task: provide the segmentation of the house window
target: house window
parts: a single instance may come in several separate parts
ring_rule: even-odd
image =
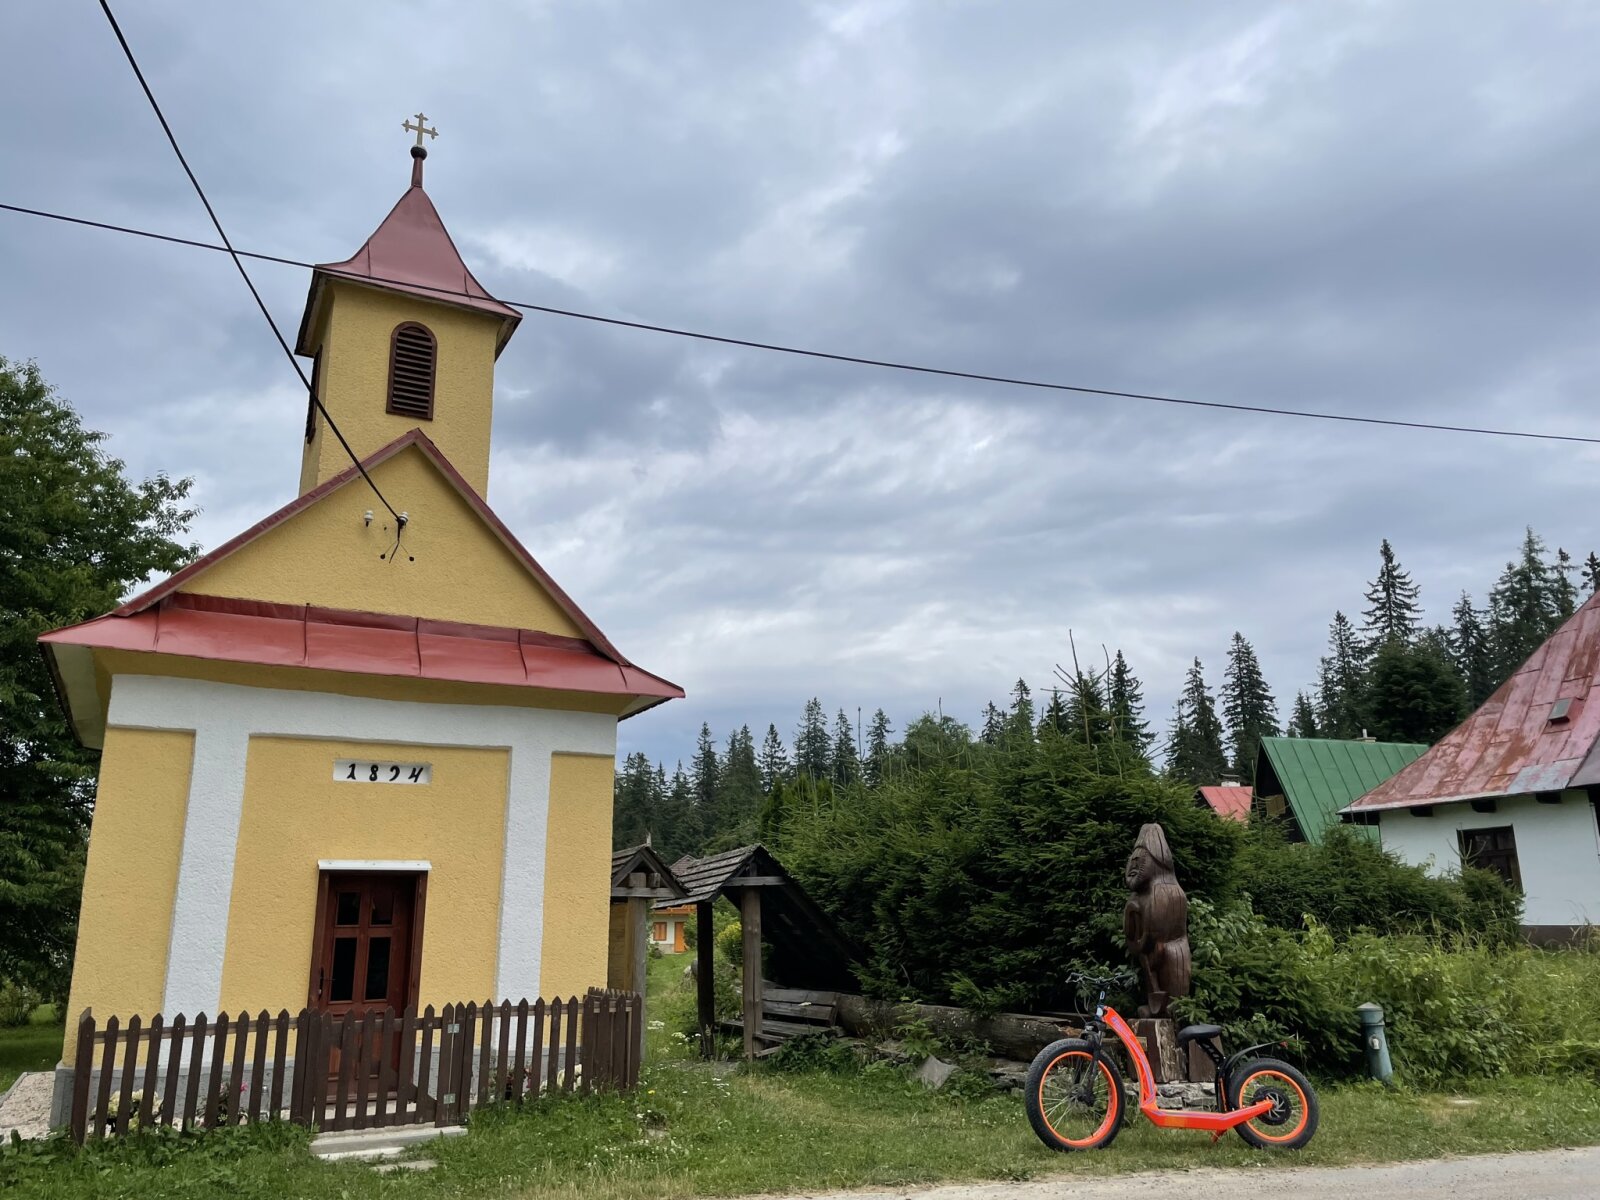
[[[1522,886],[1513,827],[1499,827],[1463,830],[1458,832],[1462,860],[1465,865],[1496,872],[1509,884],[1520,890]]]
[[[667,924],[663,921],[659,921],[654,923],[652,939],[658,943],[667,941]]]
[[[424,325],[409,321],[396,327],[392,334],[388,395],[386,411],[392,414],[431,421],[433,413],[437,341]]]

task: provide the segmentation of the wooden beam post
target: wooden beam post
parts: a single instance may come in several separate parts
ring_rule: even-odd
[[[761,940],[761,892],[755,888],[745,888],[741,894],[744,1052],[747,1062],[754,1059],[761,1031],[763,993]]]
[[[715,1055],[715,1014],[713,900],[696,904],[697,934],[697,1013],[700,1032],[700,1047],[702,1056],[709,1059]]]
[[[637,993],[641,997],[638,1013],[636,1048],[636,1061],[643,1063],[645,1049],[647,972],[648,968],[648,947],[647,924],[649,917],[649,901],[639,897],[630,897],[626,902],[629,943],[628,948],[628,983],[625,990]]]

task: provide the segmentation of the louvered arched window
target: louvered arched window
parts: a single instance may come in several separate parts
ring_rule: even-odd
[[[425,326],[414,322],[406,322],[396,327],[392,336],[388,394],[386,412],[430,421],[433,415],[436,357],[437,350],[435,337]]]

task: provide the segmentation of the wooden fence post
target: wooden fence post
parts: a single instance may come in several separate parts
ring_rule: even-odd
[[[69,1123],[72,1139],[79,1146],[86,1141],[90,1084],[93,1068],[93,1055],[96,1027],[91,1008],[86,1008],[80,1016],[75,1051],[73,1090]]]
[[[104,1031],[104,1046],[96,1095],[96,1109],[92,1126],[92,1135],[97,1139],[105,1135],[110,1103],[110,1098],[119,1025],[118,1017],[114,1015],[107,1019]]]

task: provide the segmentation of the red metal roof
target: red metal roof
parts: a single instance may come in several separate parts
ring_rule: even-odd
[[[1197,789],[1197,795],[1219,816],[1244,822],[1248,817],[1251,808],[1252,788],[1243,786],[1202,786]]]
[[[298,338],[297,354],[311,354],[308,340],[325,281],[330,277],[341,277],[383,289],[421,296],[434,301],[462,306],[502,317],[502,326],[496,348],[503,347],[520,321],[521,313],[490,296],[467,268],[429,197],[418,182],[412,185],[354,256],[341,262],[316,265]]]
[[[1403,808],[1475,798],[1536,793],[1600,784],[1600,606],[1598,592],[1558,629],[1475,713],[1420,758],[1352,803],[1347,811]],[[1567,700],[1566,713],[1552,721],[1553,705]]]
[[[130,616],[111,614],[40,636],[46,646],[75,645],[222,661],[334,671],[664,699],[682,697],[682,689],[649,673],[606,657],[586,641],[524,630],[180,593]]]

